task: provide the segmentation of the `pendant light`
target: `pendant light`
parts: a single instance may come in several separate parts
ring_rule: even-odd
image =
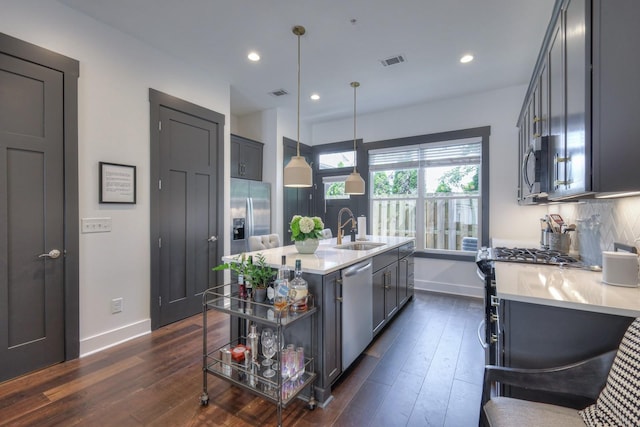
[[[351,82],[351,86],[354,90],[354,137],[353,141],[354,161],[354,167],[353,171],[345,181],[345,194],[354,195],[361,195],[365,193],[365,182],[357,171],[356,166],[357,162],[356,139],[356,88],[360,86],[360,82]]]
[[[312,187],[312,170],[310,166],[306,161],[304,157],[300,156],[300,37],[305,34],[306,30],[303,26],[294,26],[292,31],[298,38],[298,69],[297,112],[297,155],[291,158],[291,159],[284,169],[284,187]]]

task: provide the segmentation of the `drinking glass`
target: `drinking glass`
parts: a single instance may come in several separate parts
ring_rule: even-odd
[[[269,364],[267,370],[265,370],[263,374],[265,378],[273,377],[276,373],[271,367],[270,362],[272,361],[269,359],[275,355],[276,351],[275,345],[274,345],[273,341],[266,343],[266,345],[263,341],[263,352],[264,356],[268,359]]]
[[[276,347],[275,342],[276,338],[273,330],[269,328],[264,328],[261,334],[261,338],[263,353],[266,359],[262,363],[263,366],[270,366],[272,362],[270,360],[273,355],[269,356],[264,352],[265,348],[273,347],[275,351]],[[270,351],[267,352],[271,353]]]
[[[288,366],[287,361],[290,353],[288,349],[282,349],[280,353],[280,359],[281,375],[283,379],[287,379],[289,376]]]
[[[297,347],[296,352],[296,376],[298,377],[302,377],[305,371],[305,367],[304,348],[302,347]]]
[[[286,350],[287,352],[286,366],[286,370],[288,374],[288,376],[291,380],[295,380],[297,378],[296,371],[296,351],[294,346],[291,344],[288,345]]]

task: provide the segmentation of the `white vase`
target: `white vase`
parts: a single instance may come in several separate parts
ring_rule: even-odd
[[[314,254],[317,249],[319,245],[319,239],[308,239],[301,241],[294,241],[297,251],[301,254]]]

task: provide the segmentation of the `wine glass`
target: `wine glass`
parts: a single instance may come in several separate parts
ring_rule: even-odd
[[[272,330],[264,330],[262,336],[262,348],[263,354],[266,358],[262,364],[268,367],[263,374],[265,378],[269,378],[274,376],[276,372],[271,368],[271,359],[275,354],[277,350],[275,337]],[[265,331],[267,332],[265,335]]]
[[[275,350],[275,342],[276,338],[273,330],[269,328],[263,328],[261,335],[261,339],[263,350],[264,355],[264,348],[273,346]],[[269,357],[262,361],[262,366],[270,366],[272,362]],[[266,355],[265,353],[265,357],[267,357]]]

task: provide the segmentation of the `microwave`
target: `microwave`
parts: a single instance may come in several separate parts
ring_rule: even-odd
[[[542,202],[546,202],[549,188],[549,145],[550,141],[548,136],[534,137],[524,149],[522,156],[521,171],[521,203],[526,204],[533,204]]]

